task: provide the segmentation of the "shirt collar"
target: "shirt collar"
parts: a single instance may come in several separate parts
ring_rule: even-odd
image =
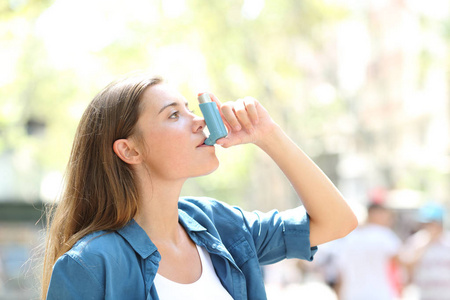
[[[131,246],[134,250],[136,252],[144,259],[148,257],[158,249],[150,239],[144,230],[138,225],[133,218],[127,225],[117,231]]]
[[[145,231],[139,225],[133,218],[129,223],[122,228],[116,231],[131,245],[135,252],[137,252],[144,260],[148,257],[158,249],[150,239]],[[206,231],[206,228],[200,224],[185,212],[179,209],[179,221],[185,228],[189,232],[193,232]]]
[[[180,209],[178,210],[179,214],[179,221],[187,231],[192,232],[207,231],[207,229],[200,224],[188,214],[182,210]]]

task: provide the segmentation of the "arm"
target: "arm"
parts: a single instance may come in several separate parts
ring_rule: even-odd
[[[215,96],[211,97],[219,106],[229,132],[228,137],[218,140],[218,144],[226,148],[234,145],[246,143],[254,143],[271,157],[284,173],[301,199],[310,217],[310,245],[315,246],[345,236],[357,226],[357,219],[338,190],[322,171],[316,165],[284,132],[271,118],[263,106],[256,100],[252,98],[239,99],[235,102],[228,102],[222,105]]]
[[[327,177],[307,155],[291,141],[287,135],[282,130],[276,127],[274,134],[270,135],[263,141],[257,145],[271,157],[280,168],[289,180],[303,203],[310,217],[310,242],[312,246],[318,245],[345,236],[355,228],[357,224],[356,218],[342,196],[333,184]]]

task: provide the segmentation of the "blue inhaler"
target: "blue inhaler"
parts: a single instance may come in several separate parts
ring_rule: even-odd
[[[209,137],[205,141],[205,145],[214,145],[218,139],[222,138],[228,135],[224,124],[221,117],[216,103],[212,101],[208,93],[204,93],[198,96],[199,106],[203,115],[208,129],[210,133]]]

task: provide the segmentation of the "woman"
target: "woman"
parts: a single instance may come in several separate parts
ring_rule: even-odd
[[[203,198],[178,198],[186,178],[211,174],[219,165],[214,146],[205,146],[204,119],[190,112],[184,97],[160,79],[141,76],[132,76],[112,83],[96,96],[85,111],[77,130],[68,166],[65,190],[56,210],[52,212],[44,265],[43,296],[49,299],[177,299],[262,299],[266,299],[260,266],[293,257],[311,260],[318,245],[344,236],[357,226],[356,218],[336,188],[320,170],[286,135],[257,100],[248,98],[222,104],[213,96],[229,132],[227,137],[216,142],[224,148],[252,142],[272,157],[290,181],[305,205],[282,213],[275,211],[266,214],[243,211],[216,200]]]

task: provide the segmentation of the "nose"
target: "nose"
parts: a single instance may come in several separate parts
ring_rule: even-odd
[[[196,115],[193,120],[193,132],[196,133],[202,131],[203,131],[206,126],[206,124],[204,118]]]

